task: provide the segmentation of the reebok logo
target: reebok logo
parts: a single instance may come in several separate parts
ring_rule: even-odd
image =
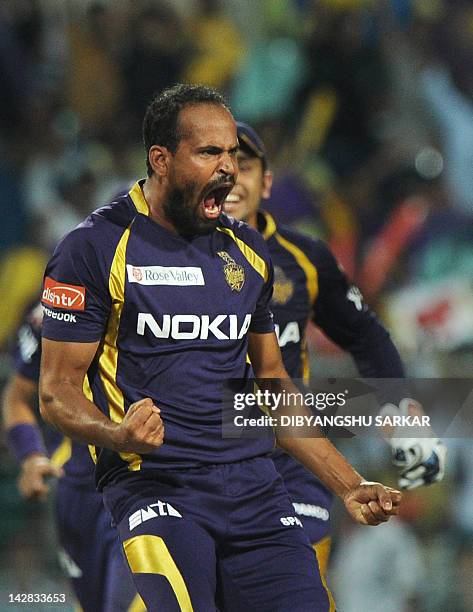
[[[77,323],[76,316],[72,313],[56,312],[51,310],[45,306],[43,306],[44,315],[51,318],[59,321],[63,321],[69,323]]]
[[[140,509],[133,513],[129,518],[129,530],[131,531],[144,522],[153,518],[160,516],[171,516],[179,518],[183,517],[171,504],[158,500],[157,502],[149,505],[146,508]]]
[[[84,311],[85,306],[85,287],[62,283],[46,276],[42,296],[42,300],[44,303],[53,307],[68,310]]]

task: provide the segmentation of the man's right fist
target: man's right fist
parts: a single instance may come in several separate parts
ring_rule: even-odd
[[[114,450],[121,452],[132,452],[140,454],[151,453],[163,444],[164,436],[164,425],[160,416],[160,409],[156,406],[150,398],[145,398],[132,404],[129,408],[122,422],[118,424],[114,432],[115,446]]]

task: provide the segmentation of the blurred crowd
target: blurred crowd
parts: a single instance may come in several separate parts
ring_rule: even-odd
[[[347,272],[356,280],[373,305],[388,303],[386,316],[394,327],[403,310],[403,297],[418,304],[397,341],[416,352],[433,337],[444,348],[461,351],[473,344],[473,314],[459,332],[453,322],[465,308],[465,280],[473,277],[473,172],[473,80],[470,69],[473,58],[473,6],[466,0],[172,0],[5,0],[0,7],[0,70],[3,76],[0,100],[0,178],[3,218],[0,230],[0,286],[13,294],[0,319],[0,346],[4,346],[41,274],[44,261],[62,235],[87,214],[145,171],[140,122],[152,94],[179,81],[202,82],[224,90],[236,117],[258,127],[266,143],[276,179],[269,207],[280,220],[327,239]],[[435,288],[441,297],[430,298]]]
[[[46,0],[3,0],[0,4],[0,196],[2,215],[0,238],[0,352],[5,356],[24,307],[38,294],[45,262],[58,240],[88,214],[145,172],[145,156],[141,140],[141,121],[147,104],[155,92],[177,82],[202,82],[225,91],[235,116],[257,128],[265,141],[276,182],[267,207],[278,219],[307,233],[327,240],[345,269],[388,324],[413,376],[433,377],[471,376],[473,367],[473,13],[471,0]],[[473,596],[467,576],[472,567],[473,515],[456,521],[457,508],[443,506],[440,500],[454,489],[456,503],[473,506],[468,467],[473,470],[473,457],[466,443],[452,449],[451,479],[430,495],[413,496],[403,521],[382,528],[394,562],[373,563],[373,580],[382,586],[395,577],[406,596],[399,611],[421,610],[462,612],[473,607]],[[349,585],[342,559],[368,555],[369,545],[350,529],[339,548],[337,574]],[[320,353],[330,356],[334,349],[315,332],[311,338]],[[0,379],[8,374],[7,358],[0,360]],[[431,597],[433,580],[444,599]],[[341,610],[362,610],[343,604]]]

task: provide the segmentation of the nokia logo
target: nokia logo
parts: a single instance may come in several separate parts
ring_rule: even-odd
[[[283,348],[286,344],[291,343],[296,343],[300,342],[301,338],[298,322],[289,322],[284,328],[281,333],[279,324],[275,324],[275,332],[278,338],[279,347]]]
[[[219,340],[241,340],[249,329],[251,321],[251,314],[246,314],[240,326],[237,314],[220,314],[211,319],[209,315],[163,315],[160,324],[151,313],[139,313],[137,321],[137,334],[144,336],[147,327],[156,338],[170,338],[182,340],[197,339],[207,340],[211,335]]]

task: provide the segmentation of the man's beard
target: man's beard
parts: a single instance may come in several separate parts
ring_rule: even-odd
[[[204,196],[209,194],[222,187],[226,188],[228,184],[235,185],[234,177],[230,175],[226,175],[208,183],[199,197],[197,204],[192,203],[195,198],[196,188],[196,183],[192,182],[187,183],[182,189],[175,187],[168,196],[163,208],[167,220],[171,222],[179,234],[185,237],[190,237],[194,235],[211,233],[217,226],[219,222],[219,217],[212,219],[200,214]],[[223,207],[224,199],[231,187],[224,194],[220,193],[218,204],[221,213]]]
[[[195,199],[195,184],[190,183],[182,189],[176,188],[172,190],[163,206],[164,213],[168,221],[170,221],[181,236],[186,237],[190,237],[194,235],[205,234],[212,232],[218,225],[218,219],[209,219],[199,216],[200,201],[195,205],[192,204],[193,196]]]

